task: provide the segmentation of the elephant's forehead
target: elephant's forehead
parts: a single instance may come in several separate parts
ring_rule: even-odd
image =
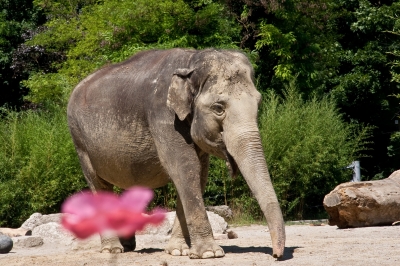
[[[232,79],[242,75],[249,76],[247,77],[251,78],[251,68],[241,60],[237,57],[232,56],[230,57],[225,56],[223,57],[211,57],[206,59],[204,63],[205,65],[209,66],[210,70],[210,74],[215,74],[221,76],[226,79]]]
[[[210,88],[209,86],[210,91],[217,94],[240,95],[244,92],[252,94],[252,92],[255,88],[251,76],[251,69],[244,65],[234,64],[230,65],[224,64],[213,64],[209,72]]]
[[[255,90],[252,85],[251,82],[244,82],[241,80],[227,80],[218,76],[217,76],[215,80],[211,86],[209,87],[209,91],[212,93],[219,95],[223,94],[229,96],[239,96],[243,94],[244,93],[252,95],[252,90]]]

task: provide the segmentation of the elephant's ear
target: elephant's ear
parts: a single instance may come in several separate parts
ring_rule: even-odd
[[[182,122],[191,111],[191,105],[193,100],[193,96],[191,92],[190,86],[189,79],[194,70],[195,69],[176,69],[171,80],[171,83],[168,91],[167,106],[173,109],[178,116]]]

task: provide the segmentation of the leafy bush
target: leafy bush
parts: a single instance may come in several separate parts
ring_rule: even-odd
[[[16,112],[2,109],[5,116],[0,122],[0,189],[1,193],[0,202],[0,226],[17,227],[34,212],[49,213],[59,212],[62,201],[71,194],[82,189],[86,186],[76,153],[67,126],[65,109],[58,107],[51,107],[36,111]]]
[[[314,97],[305,102],[297,91],[295,83],[291,82],[284,92],[284,99],[272,92],[266,94],[260,113],[260,129],[267,161],[274,186],[281,204],[284,216],[299,219],[311,212],[315,213],[312,207],[321,206],[324,196],[340,183],[350,181],[352,173],[343,169],[353,161],[360,158],[362,151],[366,149],[372,128],[367,127],[361,128],[344,122],[333,100],[327,97],[319,100]]]

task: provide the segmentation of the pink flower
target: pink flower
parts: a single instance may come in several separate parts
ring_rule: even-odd
[[[86,238],[96,233],[100,233],[106,231],[113,231],[118,235],[124,237],[132,236],[138,230],[142,230],[146,224],[159,224],[165,219],[165,212],[161,209],[156,209],[149,215],[144,213],[148,204],[153,197],[153,191],[147,188],[141,187],[134,187],[124,192],[120,197],[110,192],[99,192],[95,194],[88,192],[78,193],[70,197],[63,203],[62,210],[64,214],[62,218],[62,226],[73,233],[79,238]]]

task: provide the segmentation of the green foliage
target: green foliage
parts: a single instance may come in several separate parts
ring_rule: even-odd
[[[368,180],[377,175],[385,177],[398,168],[397,162],[388,155],[391,134],[399,130],[393,122],[398,113],[398,100],[391,96],[398,94],[399,88],[399,54],[400,48],[399,44],[400,8],[398,1],[389,0],[381,1],[354,0],[348,1],[313,0],[308,2],[295,0],[285,1],[264,1],[248,0],[232,1],[228,0],[227,4],[237,17],[242,26],[242,48],[252,51],[258,55],[256,70],[258,86],[262,91],[269,87],[281,95],[284,82],[297,76],[298,87],[305,99],[310,95],[324,96],[331,95],[337,103],[345,121],[373,126],[373,143],[370,150],[366,152],[370,157],[363,160],[362,168],[363,178]]]
[[[338,35],[334,26],[330,24],[330,19],[337,15],[331,12],[332,1],[323,0],[303,1],[296,0],[282,1],[265,1],[249,0],[231,1],[227,0],[227,4],[236,15],[238,20],[242,26],[242,37],[241,48],[252,51],[258,54],[256,73],[259,87],[263,89],[270,88],[280,92],[284,83],[296,77],[298,81],[300,90],[307,95],[315,93],[322,94],[321,82],[332,75],[337,65],[337,61],[333,53]]]
[[[362,124],[368,124],[374,127],[371,150],[366,152],[371,158],[366,158],[362,164],[364,179],[374,179],[378,176],[386,177],[398,168],[397,163],[389,157],[387,149],[390,145],[390,134],[398,130],[393,119],[398,111],[398,102],[392,95],[398,93],[400,86],[394,82],[391,72],[394,68],[391,64],[395,58],[392,53],[400,48],[399,36],[388,33],[397,27],[393,17],[397,17],[400,12],[400,5],[395,1],[387,1],[377,2],[361,0],[362,1],[337,1],[332,11],[338,13],[334,21],[338,25],[341,35],[338,41],[338,48],[335,53],[340,65],[335,75],[330,79],[325,81],[325,85],[338,104],[346,120]]]
[[[177,192],[175,186],[170,182],[165,186],[154,190],[154,198],[152,202],[149,207],[149,209],[151,209],[157,206],[161,206],[166,209],[169,210],[175,210],[177,202]]]
[[[385,177],[398,167],[400,138],[394,120],[398,115],[398,100],[400,76],[399,51],[400,3],[392,0],[377,1],[357,0],[346,1],[316,0],[309,1],[207,0],[29,0],[0,0],[0,105],[7,103],[13,106],[23,104],[22,97],[29,91],[25,100],[41,103],[50,101],[64,107],[73,87],[90,73],[104,65],[121,61],[142,50],[181,47],[204,48],[243,48],[252,60],[256,73],[257,86],[265,93],[267,88],[276,91],[266,93],[260,117],[260,124],[270,170],[286,217],[306,217],[310,206],[320,205],[323,195],[341,181],[347,181],[352,174],[340,169],[356,158],[364,145],[371,128],[362,129],[361,124],[373,125],[372,149],[364,152],[371,157],[361,160],[363,179],[377,179]],[[33,211],[54,211],[62,198],[83,186],[82,176],[61,109],[51,108],[45,110],[18,114],[8,110],[0,122],[0,190],[5,191],[0,200],[0,223],[15,226]],[[206,204],[226,204],[245,217],[262,217],[259,207],[242,177],[230,179],[222,160],[211,158],[209,183],[205,193]],[[176,206],[176,192],[173,185],[156,190],[155,202],[172,209]],[[297,88],[303,97],[329,95],[333,98],[304,100],[292,89],[283,89],[285,84],[297,77]]]
[[[26,44],[33,46],[38,45],[44,47],[50,51],[63,51],[68,59],[63,63],[57,65],[58,73],[43,73],[39,71],[30,75],[29,79],[22,83],[30,89],[29,100],[35,102],[42,102],[50,99],[64,104],[69,93],[76,84],[94,70],[108,63],[119,62],[142,50],[156,48],[190,47],[194,48],[217,47],[231,48],[236,47],[235,40],[239,33],[238,28],[225,9],[224,6],[214,1],[199,1],[190,5],[182,0],[172,1],[139,0],[131,1],[118,0],[90,1],[73,1],[72,7],[85,4],[78,13],[66,6],[67,1],[58,1],[42,0],[34,2],[43,7],[53,17],[46,24],[47,30],[38,34]]]
[[[342,169],[359,157],[368,144],[367,139],[370,135],[370,128],[359,129],[355,126],[344,122],[333,100],[329,98],[318,99],[314,97],[307,101],[303,101],[293,80],[284,92],[284,98],[280,98],[275,92],[269,92],[265,96],[260,115],[260,130],[267,161],[272,179],[285,217],[300,218],[307,214],[308,208],[321,205],[324,196],[340,183],[349,181],[352,174]]]
[[[0,202],[0,226],[17,227],[34,212],[47,213],[55,213],[60,211],[60,205],[67,196],[85,187],[84,179],[67,126],[65,110],[59,107],[49,107],[51,108],[34,111],[18,112],[2,109],[4,117],[0,122],[0,189],[1,193]]]
[[[276,77],[285,80],[289,80],[293,78],[293,65],[291,61],[293,54],[291,50],[292,46],[296,43],[296,39],[292,31],[285,34],[281,32],[281,30],[271,24],[266,24],[262,22],[260,26],[260,32],[259,37],[261,37],[256,43],[255,48],[260,51],[263,47],[268,46],[271,48],[271,54],[275,56],[280,58],[279,62],[274,68]]]

